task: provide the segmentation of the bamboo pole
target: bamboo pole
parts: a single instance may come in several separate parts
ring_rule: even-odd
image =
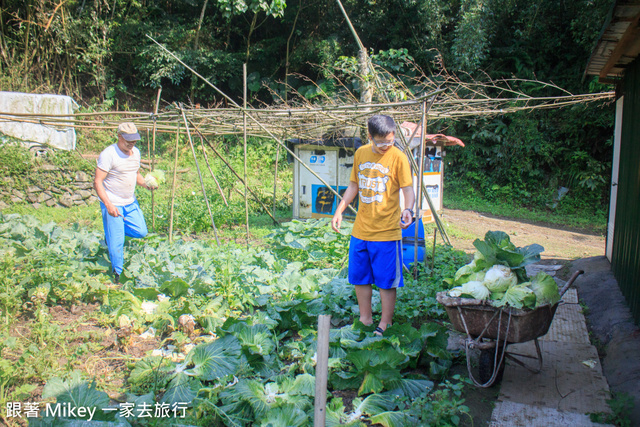
[[[433,243],[432,256],[431,266],[430,273],[430,277],[433,276],[434,271],[436,251],[436,247],[437,229],[434,229]],[[427,259],[425,255],[425,266],[427,266]],[[425,242],[425,253],[426,251],[426,240]]]
[[[247,248],[249,248],[249,224],[248,201],[248,188],[247,181],[248,183],[247,172],[247,122],[246,118],[247,98],[247,64],[243,63],[243,68],[243,136],[244,162],[243,161],[244,171],[245,190],[244,192],[245,214],[246,236],[246,240]]]
[[[212,178],[214,181],[217,187],[219,192],[226,207],[229,207],[226,196],[225,196],[220,184],[212,170],[211,166],[210,166],[204,143],[204,141],[201,135],[199,135],[202,150],[204,159]]]
[[[199,178],[200,183],[202,192],[204,197],[206,206],[210,217],[212,226],[217,244],[220,246],[220,241],[218,236],[217,229],[208,199],[201,172],[199,167],[199,163],[197,159],[195,148],[193,144],[188,123],[182,104],[180,104],[179,108],[182,114],[184,120],[187,136],[191,149]]]
[[[418,157],[417,184],[416,182],[417,190],[417,197],[415,201],[415,208],[416,222],[414,225],[414,267],[413,271],[414,275],[414,279],[417,279],[418,271],[418,240],[419,226],[418,221],[422,222],[422,204],[423,184],[424,155],[426,134],[426,114],[427,106],[425,101],[422,107],[422,115],[421,126],[422,132]]]
[[[178,156],[179,152],[180,125],[178,122],[178,128],[176,134],[175,159],[174,164],[173,177],[171,191],[170,213],[169,236],[169,243],[173,243],[173,231],[174,209],[175,193],[177,177]]]
[[[152,141],[151,160],[150,167],[151,171],[155,171],[155,158],[156,144],[157,122],[157,117],[160,99],[162,88],[159,88],[157,94],[156,101],[154,109],[153,121],[152,134]],[[155,192],[152,192],[151,196],[152,208],[152,230],[155,234]]]
[[[328,377],[328,359],[331,315],[318,315],[318,327],[317,346],[316,359],[315,382],[314,417],[314,427],[324,427],[326,418],[327,381]]]
[[[423,183],[420,180],[420,183],[423,187],[423,193],[426,194],[426,198],[430,208],[435,221],[437,227],[443,239],[446,244],[450,245],[450,240],[446,231],[438,215],[431,199]],[[404,151],[407,152],[409,144],[407,142],[403,133],[400,131],[400,143]],[[419,169],[413,156],[408,155],[413,170]],[[429,108],[435,100],[436,95],[444,91],[444,89],[439,89],[438,91],[434,92]]]
[[[276,145],[276,154],[275,165],[274,176],[273,197],[273,216],[275,217],[276,216],[277,206],[276,208],[277,198],[276,192],[277,188],[278,170],[279,155],[280,151],[280,145]],[[283,139],[286,140],[286,133]]]
[[[254,192],[247,186],[245,182],[242,178],[218,151],[210,142],[200,131],[198,128],[191,120],[187,119],[189,122],[205,141],[214,152],[225,164],[232,172],[242,183],[252,195],[255,199],[262,207],[265,211],[272,219],[275,225],[279,224],[275,218],[271,214],[271,213]]]

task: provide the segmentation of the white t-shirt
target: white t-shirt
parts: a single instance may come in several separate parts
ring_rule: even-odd
[[[136,185],[138,171],[140,167],[140,151],[134,146],[129,156],[124,153],[117,147],[117,144],[113,144],[105,149],[100,155],[97,162],[97,167],[108,173],[103,182],[109,200],[116,206],[127,206],[135,201],[134,193]]]

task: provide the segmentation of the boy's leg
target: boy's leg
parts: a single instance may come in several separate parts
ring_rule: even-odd
[[[395,308],[396,298],[396,287],[391,289],[380,289],[381,304],[382,308],[381,318],[380,322],[378,326],[384,331],[387,327],[387,326],[391,325]]]
[[[105,205],[101,202],[101,208],[103,220],[103,226],[110,259],[112,266],[112,268],[118,275],[122,273],[123,267],[123,250],[125,235],[125,227],[121,207],[117,207],[121,214],[121,216],[115,217],[109,215]]]
[[[381,319],[378,327],[384,331],[392,322],[396,302],[397,288],[404,286],[403,280],[402,261],[402,245],[401,241],[386,241],[384,242],[369,242],[369,249],[372,259],[374,282],[380,290],[381,303],[382,307]]]
[[[123,214],[125,218],[124,225],[124,229],[125,235],[134,238],[144,238],[148,232],[145,219],[137,201],[123,208]]]
[[[355,287],[359,310],[360,312],[360,320],[363,324],[367,325],[371,325],[373,323],[372,312],[372,305],[371,301],[372,295],[372,285],[356,285]]]
[[[354,284],[360,313],[360,321],[367,326],[373,323],[372,314],[372,306],[371,304],[373,276],[369,254],[367,248],[367,242],[356,238],[352,236],[350,240],[349,251],[349,283]]]

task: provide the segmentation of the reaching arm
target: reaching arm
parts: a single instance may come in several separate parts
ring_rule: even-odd
[[[136,181],[137,185],[142,187],[148,190],[152,190],[153,189],[147,186],[145,181],[144,178],[140,172],[140,171],[137,172]]]
[[[407,209],[413,210],[415,203],[415,196],[413,186],[408,186],[406,187],[402,187],[401,190],[403,194],[404,200],[404,207],[401,213],[401,220],[400,224],[401,228],[405,229],[409,227],[413,220],[411,213]]]
[[[348,186],[344,193],[343,192],[343,197],[338,206],[332,219],[331,224],[334,231],[338,232],[341,225],[342,219],[342,214],[347,207],[354,199],[358,194],[358,185],[355,181],[350,181]]]
[[[116,217],[120,216],[119,210],[112,204],[107,195],[103,183],[104,180],[107,176],[107,172],[106,172],[99,168],[96,168],[94,180],[94,187],[98,196],[105,206],[110,216]]]

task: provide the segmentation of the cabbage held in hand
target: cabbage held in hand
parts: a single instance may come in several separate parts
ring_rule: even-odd
[[[496,264],[487,271],[483,283],[490,292],[506,292],[508,288],[517,285],[518,279],[516,275],[509,267],[498,264]]]
[[[553,277],[543,272],[539,272],[527,286],[533,291],[536,296],[536,307],[547,304],[552,305],[556,304],[561,298],[559,294],[558,287]]]
[[[152,189],[157,189],[161,183],[165,183],[165,173],[161,170],[155,170],[146,174],[144,178],[146,186]]]

